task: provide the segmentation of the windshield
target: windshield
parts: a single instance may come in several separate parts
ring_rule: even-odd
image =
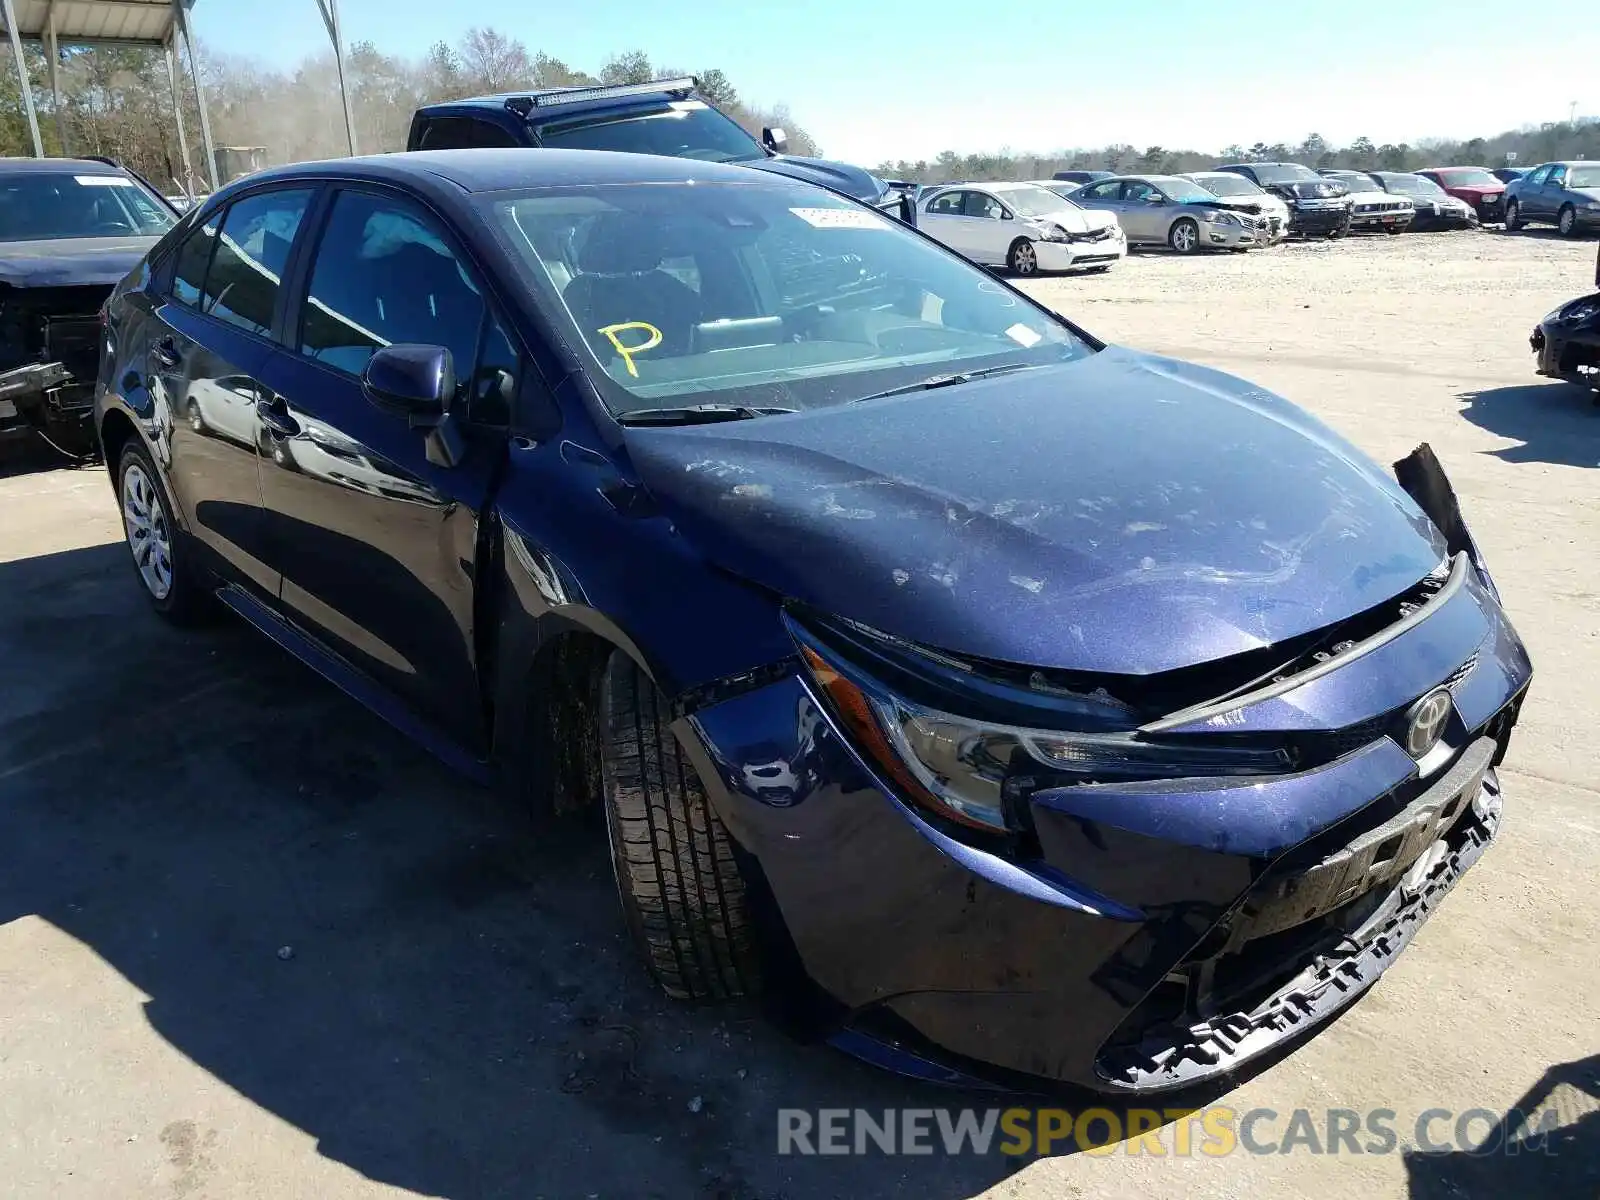
[[[724,162],[747,162],[766,158],[765,150],[753,137],[728,117],[700,101],[680,101],[658,111],[629,115],[616,120],[541,127],[539,134],[541,145],[548,147],[626,152]]]
[[[1380,176],[1387,191],[1416,196],[1439,197],[1447,194],[1432,181],[1421,176],[1407,173],[1381,173]]]
[[[1499,188],[1503,183],[1484,168],[1453,168],[1437,172],[1440,178],[1448,187],[1488,187]]]
[[[1065,208],[1074,207],[1052,192],[1043,187],[1028,186],[1012,188],[995,189],[995,195],[1021,216],[1038,217],[1060,212]]]
[[[839,404],[935,375],[997,366],[1058,364],[1086,357],[1093,348],[1063,323],[985,273],[877,212],[815,188],[774,177],[742,182],[582,186],[491,194],[483,202],[555,321],[575,331],[601,369],[592,376],[614,414],[704,403],[799,409]]]
[[[1567,184],[1568,188],[1591,188],[1600,187],[1600,165],[1584,165],[1570,167]]]
[[[1247,178],[1229,173],[1220,173],[1213,175],[1206,175],[1199,178],[1196,182],[1216,196],[1231,197],[1261,195],[1265,194],[1261,188]]]
[[[1314,171],[1300,164],[1256,164],[1253,168],[1257,181],[1263,184],[1274,184],[1309,180],[1314,181],[1321,179]]]
[[[49,240],[104,237],[157,236],[169,229],[177,219],[132,179],[124,175],[27,172],[0,178],[0,241]]]
[[[1190,180],[1178,178],[1160,178],[1152,181],[1158,186],[1174,201],[1179,203],[1215,201],[1218,197],[1216,193]]]

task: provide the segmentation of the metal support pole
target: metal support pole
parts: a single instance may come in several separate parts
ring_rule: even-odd
[[[338,10],[338,0],[316,0],[333,46],[337,74],[346,127],[349,150],[352,156],[358,152],[352,110],[346,81],[342,36]]]
[[[0,14],[4,20],[8,33],[33,147],[34,157],[43,159],[44,153],[31,88],[16,21],[13,0],[0,0]]]
[[[47,10],[47,28],[48,36],[47,49],[49,57],[49,79],[52,93],[55,122],[61,154],[67,157],[70,153],[67,134],[66,116],[60,86],[59,70],[60,60],[54,0],[50,0]]]
[[[172,0],[173,10],[189,61],[191,77],[196,94],[202,141],[206,162],[206,174],[214,191],[220,187],[214,147],[198,60],[191,31],[188,10],[194,0]],[[2,0],[9,5],[11,0]]]
[[[181,77],[177,60],[177,48],[170,34],[164,46],[164,54],[174,112],[176,132],[184,175],[181,181],[182,190],[192,200],[195,181],[182,109]]]

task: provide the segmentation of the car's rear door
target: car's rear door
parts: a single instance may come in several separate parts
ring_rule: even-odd
[[[1543,165],[1536,169],[1519,188],[1517,198],[1524,217],[1548,216],[1550,212],[1545,187],[1553,168],[1549,165]]]
[[[278,574],[265,555],[259,464],[262,442],[256,404],[259,397],[258,373],[273,351],[272,333],[282,313],[281,274],[316,189],[303,184],[258,190],[244,195],[197,227],[181,243],[152,315],[146,375],[152,393],[166,404],[171,421],[168,474],[176,502],[192,535],[214,554],[223,570],[273,596],[278,591]]]
[[[316,219],[319,226],[294,269],[295,299],[283,347],[262,368],[269,454],[263,465],[263,490],[273,562],[282,570],[280,604],[285,613],[356,668],[468,745],[482,744],[485,711],[478,684],[474,600],[478,575],[479,520],[508,442],[510,396],[522,371],[520,355],[448,222],[416,197],[391,189],[352,183],[338,186]],[[364,398],[360,374],[377,347],[403,343],[442,345],[451,351],[459,384],[451,415],[464,429],[466,456],[453,467],[428,461],[425,435]]]
[[[972,248],[968,240],[964,212],[966,192],[958,190],[938,193],[924,203],[918,223],[920,229],[943,244],[967,256],[972,257]]]

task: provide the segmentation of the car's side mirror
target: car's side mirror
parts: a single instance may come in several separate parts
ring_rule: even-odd
[[[382,411],[406,419],[411,429],[427,431],[427,460],[439,466],[454,467],[465,453],[461,435],[449,410],[457,390],[452,354],[446,347],[420,344],[397,344],[379,348],[367,362],[360,385],[367,400]]]
[[[786,132],[782,127],[765,127],[762,133],[763,144],[774,154],[786,154],[788,147],[788,140]]]

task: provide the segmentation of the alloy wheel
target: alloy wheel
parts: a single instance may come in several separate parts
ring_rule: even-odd
[[[1037,269],[1037,256],[1032,243],[1026,240],[1020,240],[1013,248],[1011,256],[1013,270],[1020,275],[1033,275]]]
[[[150,594],[157,600],[164,600],[171,591],[173,582],[171,534],[165,511],[156,492],[154,483],[139,463],[130,463],[124,472],[122,484],[122,507],[127,540],[141,578]]]
[[[1192,252],[1198,244],[1198,229],[1192,222],[1186,220],[1180,222],[1172,228],[1170,237],[1171,243],[1174,249],[1181,254],[1186,254]]]

